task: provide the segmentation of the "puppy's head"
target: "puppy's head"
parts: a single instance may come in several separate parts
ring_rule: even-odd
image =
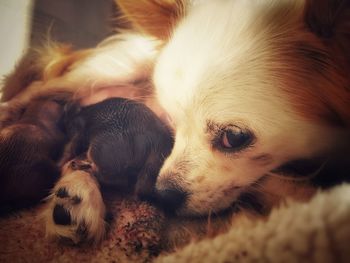
[[[153,190],[156,178],[164,159],[169,153],[172,146],[172,139],[170,135],[170,131],[150,109],[144,105],[135,101],[122,98],[112,98],[98,103],[81,108],[78,104],[72,104],[67,109],[65,117],[65,128],[71,140],[71,156],[74,157],[87,154],[87,158],[82,161],[76,158],[72,169],[90,170],[102,185],[106,186],[127,188],[125,186],[133,186],[136,182],[136,192],[141,195],[146,195]]]
[[[154,81],[159,101],[168,112],[175,128],[175,144],[172,152],[165,162],[158,177],[156,187],[162,198],[169,201],[180,214],[205,214],[211,211],[216,212],[227,208],[248,192],[274,192],[283,180],[279,175],[297,171],[292,169],[285,170],[293,164],[315,159],[322,160],[304,173],[317,173],[327,159],[328,154],[349,137],[349,95],[347,39],[345,24],[349,21],[347,1],[294,1],[290,0],[276,1],[243,1],[195,1],[195,5],[182,4],[182,17],[170,32],[155,66]],[[287,191],[280,190],[281,195],[298,195],[298,191]],[[322,9],[316,10],[315,5],[322,5]]]

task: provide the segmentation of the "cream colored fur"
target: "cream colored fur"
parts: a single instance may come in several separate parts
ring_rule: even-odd
[[[160,172],[156,186],[158,191],[176,186],[188,194],[187,202],[176,212],[180,215],[203,215],[224,210],[236,201],[241,193],[255,189],[263,194],[280,196],[307,200],[304,188],[285,180],[271,171],[289,160],[311,158],[335,148],[348,138],[348,130],[319,120],[317,104],[322,98],[305,97],[299,92],[307,88],[317,89],[320,78],[312,68],[305,67],[311,62],[295,53],[293,44],[299,41],[318,48],[325,48],[319,39],[306,29],[304,18],[305,0],[269,0],[263,1],[229,0],[203,1],[186,1],[183,15],[169,31],[169,39],[161,40],[154,36],[124,33],[108,40],[95,49],[90,50],[85,57],[72,62],[63,74],[49,79],[35,82],[13,99],[2,104],[0,119],[6,118],[6,110],[15,105],[24,105],[32,98],[40,95],[61,92],[71,92],[73,98],[81,99],[96,91],[110,87],[129,87],[140,81],[151,81],[159,103],[166,109],[175,131],[175,146]],[[254,134],[254,143],[238,152],[224,152],[214,146],[213,141],[221,139],[222,132],[233,128],[247,130]],[[332,86],[326,81],[321,80],[335,90],[343,83],[336,69],[328,69],[326,76],[332,77]],[[259,182],[266,176],[268,184]],[[316,112],[309,113],[305,108]],[[280,201],[274,199],[274,204]]]
[[[81,242],[82,239],[98,243],[105,237],[106,231],[105,215],[106,211],[105,206],[100,191],[99,185],[96,179],[87,172],[79,170],[75,171],[69,168],[70,162],[68,162],[63,169],[61,178],[60,179],[52,190],[52,194],[46,200],[47,204],[42,215],[46,223],[46,233],[47,237],[54,239],[58,237],[64,237],[76,244]],[[54,223],[53,214],[54,209],[58,204],[69,212],[72,224],[67,225],[62,225]],[[69,196],[64,198],[57,197],[57,194],[60,189],[65,189]],[[80,236],[78,233],[80,230]]]
[[[64,92],[74,93],[78,98],[89,95],[94,92],[102,88],[106,88],[112,86],[124,86],[139,80],[149,77],[153,67],[153,61],[158,52],[156,48],[158,42],[154,38],[146,37],[135,34],[129,34],[127,33],[120,36],[115,36],[105,40],[99,46],[94,49],[87,51],[85,57],[71,62],[64,75],[60,75],[44,80],[33,82],[25,91],[20,93],[13,99],[7,103],[5,102],[3,105],[18,103],[28,103],[32,97],[53,93]],[[62,55],[59,60],[65,59]],[[50,68],[50,63],[45,66]]]
[[[212,239],[208,239],[191,245],[168,256],[159,258],[154,262],[180,262],[184,263],[209,262],[289,262],[308,263],[315,262],[320,263],[327,262],[348,262],[350,257],[349,243],[350,239],[350,185],[341,185],[328,192],[320,192],[307,204],[288,202],[288,205],[275,210],[265,222],[246,221],[242,220],[227,233]]]
[[[286,92],[292,88],[287,86],[295,76],[286,77],[285,72],[298,72],[302,66],[292,62],[292,58],[280,51],[284,49],[294,50],[293,43],[298,41],[311,42],[316,41],[304,28],[304,1],[285,0],[277,1],[202,1],[193,7],[189,7],[186,15],[174,30],[170,39],[161,52],[155,64],[154,81],[156,93],[159,101],[169,114],[175,128],[175,145],[171,154],[165,162],[157,181],[157,189],[161,190],[170,188],[174,185],[189,195],[186,203],[177,212],[183,215],[206,214],[210,211],[217,212],[230,206],[242,192],[247,191],[252,184],[287,161],[296,159],[311,158],[327,151],[347,138],[348,133],[344,130],[329,126],[301,116],[295,107],[295,103]],[[220,136],[220,130],[230,129],[230,125],[252,131],[256,140],[252,146],[237,152],[225,152],[215,148],[212,141]],[[307,85],[314,85],[305,78],[300,84],[302,89]],[[210,132],[209,126],[216,126],[218,131]],[[316,74],[313,72],[300,72],[300,74]],[[269,156],[263,159],[259,156]],[[263,191],[270,192],[263,187]]]
[[[161,255],[155,262],[250,262],[276,262],[320,263],[327,262],[348,263],[350,256],[349,244],[350,240],[350,185],[341,185],[328,192],[319,192],[309,203],[303,204],[291,202],[273,212],[267,221],[252,221],[239,218],[233,226],[230,231],[213,239],[207,239],[198,243],[193,243],[183,249],[178,249],[169,255]],[[0,262],[110,262],[117,260],[121,262],[139,262],[152,261],[153,256],[149,254],[147,247],[159,246],[159,238],[164,221],[157,222],[161,215],[155,212],[147,214],[141,210],[155,210],[144,204],[138,204],[127,202],[120,204],[116,201],[112,206],[116,221],[112,223],[110,232],[100,246],[90,247],[65,246],[56,242],[48,242],[45,236],[42,219],[39,215],[43,207],[38,207],[11,217],[0,219]],[[135,246],[141,241],[144,245],[141,250],[136,251]]]

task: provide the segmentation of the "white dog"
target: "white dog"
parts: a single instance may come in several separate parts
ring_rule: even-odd
[[[175,145],[171,154],[165,162],[157,181],[156,187],[162,197],[177,208],[177,213],[189,215],[220,211],[229,207],[244,193],[255,188],[278,195],[277,188],[282,195],[289,195],[288,190],[281,185],[281,179],[270,173],[287,173],[293,165],[327,154],[339,144],[349,139],[348,127],[350,114],[349,80],[343,58],[349,50],[348,46],[337,46],[336,41],[345,40],[341,34],[346,32],[343,23],[349,23],[349,16],[342,16],[348,6],[346,1],[331,2],[321,1],[316,2],[291,0],[275,1],[224,1],[193,1],[189,4],[174,0],[174,5],[165,5],[158,21],[157,15],[147,16],[139,5],[124,1],[120,2],[137,25],[165,40],[155,64],[153,79],[158,100],[169,115],[175,128]],[[308,173],[322,169],[322,161],[312,169]],[[147,10],[154,1],[148,1],[143,10]],[[322,29],[320,35],[311,30]],[[326,37],[329,43],[322,42],[322,37]],[[343,52],[340,60],[337,52]]]
[[[321,172],[334,152],[342,152],[349,144],[350,105],[349,76],[349,39],[350,25],[348,1],[276,0],[251,0],[154,1],[150,0],[134,1],[121,0],[117,2],[126,16],[141,33],[134,34],[124,33],[75,58],[73,53],[58,53],[57,60],[43,67],[49,78],[34,83],[7,103],[4,107],[26,103],[33,96],[63,91],[74,93],[76,98],[86,97],[91,90],[101,91],[110,88],[116,90],[150,80],[154,84],[156,99],[166,111],[168,118],[175,130],[175,146],[163,166],[156,183],[156,189],[163,203],[171,205],[178,215],[203,215],[224,210],[235,204],[244,205],[247,195],[253,203],[258,201],[262,213],[282,197],[305,198],[309,193],[295,177],[299,174],[309,177]],[[152,101],[153,109],[159,110]]]

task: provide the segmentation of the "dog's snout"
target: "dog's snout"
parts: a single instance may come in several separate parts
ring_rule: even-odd
[[[157,190],[157,198],[158,200],[165,210],[170,211],[174,211],[178,209],[185,201],[187,196],[186,192],[173,188],[165,189]]]

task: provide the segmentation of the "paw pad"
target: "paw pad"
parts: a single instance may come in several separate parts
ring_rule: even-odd
[[[74,172],[65,174],[57,183],[52,195],[50,197],[47,210],[45,211],[46,223],[46,231],[48,236],[55,237],[61,240],[70,240],[75,244],[90,241],[97,243],[102,240],[106,232],[106,227],[104,219],[105,215],[105,207],[96,179],[89,174],[83,171],[76,171]]]
[[[54,207],[53,214],[53,219],[55,223],[55,224],[60,225],[70,225],[71,223],[71,217],[69,211],[68,211],[61,205],[57,205]]]

